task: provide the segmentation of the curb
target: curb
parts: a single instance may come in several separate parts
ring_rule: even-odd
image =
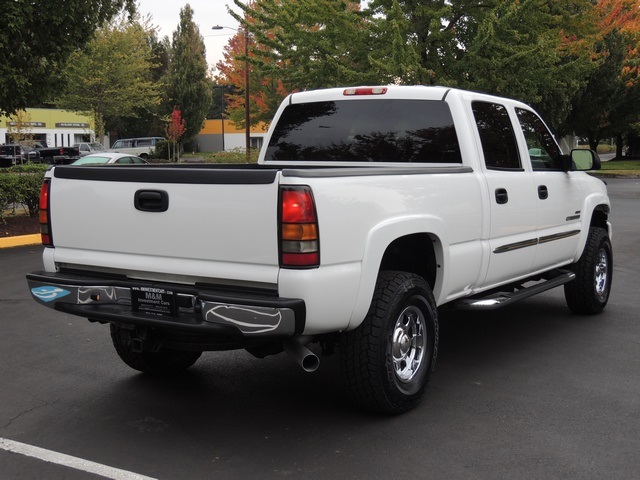
[[[32,234],[30,235],[26,235],[0,238],[0,248],[10,248],[12,247],[23,246],[41,244],[41,234]]]

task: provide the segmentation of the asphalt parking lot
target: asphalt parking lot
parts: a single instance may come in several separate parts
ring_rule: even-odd
[[[419,408],[396,418],[358,412],[349,404],[341,380],[336,356],[322,358],[319,371],[308,375],[284,355],[258,360],[244,352],[205,353],[198,363],[183,376],[166,380],[136,373],[121,362],[112,348],[107,327],[43,308],[30,299],[24,273],[41,268],[40,246],[0,249],[0,479],[145,479],[272,479],[276,478],[335,479],[431,478],[436,479],[637,479],[640,466],[640,329],[638,302],[640,279],[640,179],[612,179],[608,181],[613,207],[614,280],[609,306],[601,316],[582,317],[571,314],[559,289],[488,314],[441,312],[441,340],[438,364],[425,398]]]

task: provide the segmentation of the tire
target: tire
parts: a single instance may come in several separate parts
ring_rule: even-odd
[[[612,282],[613,270],[613,262],[612,247],[606,231],[602,228],[591,227],[584,252],[578,261],[573,266],[573,270],[576,275],[576,279],[564,285],[565,298],[568,306],[573,313],[590,315],[600,313],[605,307],[608,301]]]
[[[128,331],[115,324],[110,325],[112,342],[119,357],[130,367],[136,370],[146,373],[160,375],[170,375],[182,372],[190,367],[198,360],[202,353],[201,351],[190,351],[176,350],[161,348],[156,352],[139,352],[133,351],[132,346],[131,337]]]
[[[350,395],[355,404],[367,410],[390,414],[400,414],[412,409],[420,402],[436,363],[438,340],[438,321],[435,303],[430,287],[422,277],[409,273],[388,271],[380,273],[371,306],[365,319],[359,327],[342,335],[340,350],[341,369],[348,386]]]

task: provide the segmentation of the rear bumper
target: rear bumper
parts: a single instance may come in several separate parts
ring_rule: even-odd
[[[212,286],[194,286],[62,273],[34,272],[26,276],[32,296],[38,303],[65,313],[76,315],[103,322],[150,327],[172,332],[196,335],[229,335],[247,338],[284,338],[303,333],[305,325],[306,310],[304,300],[282,298],[266,292],[232,292],[218,291]],[[148,292],[149,301],[143,297]]]

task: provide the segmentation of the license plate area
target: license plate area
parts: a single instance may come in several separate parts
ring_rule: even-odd
[[[131,297],[132,311],[156,316],[173,317],[177,317],[177,304],[175,291],[151,287],[131,287]]]

